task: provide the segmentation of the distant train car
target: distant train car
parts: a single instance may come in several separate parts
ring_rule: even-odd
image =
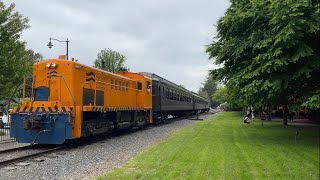
[[[210,109],[209,104],[209,100],[193,92],[192,91],[193,99],[193,107],[195,111],[205,112],[209,110]]]
[[[188,90],[154,74],[150,73],[140,73],[126,72],[112,73],[101,70],[72,61],[57,59],[49,59],[49,60],[38,62],[34,64],[34,68],[32,82],[32,92],[31,99],[25,99],[25,91],[27,86],[26,79],[24,82],[23,100],[21,106],[13,110],[11,117],[11,137],[16,138],[18,142],[27,143],[50,144],[61,144],[66,141],[104,133],[110,133],[122,129],[128,129],[134,127],[141,128],[155,121],[158,122],[168,118],[168,114],[174,117],[186,116],[207,110],[206,99]]]
[[[156,120],[166,119],[170,114],[174,117],[185,116],[192,114],[193,112],[192,95],[190,91],[167,80],[155,74],[147,72],[141,72],[142,75],[150,77],[152,80],[153,97],[152,98],[153,118]]]
[[[153,73],[147,72],[141,72],[142,75],[150,77],[152,80],[152,86],[153,92],[152,101],[153,117],[155,120],[159,120],[166,119],[168,115],[175,117],[181,117],[186,116],[200,112],[204,112],[209,110],[209,101],[203,97],[182,87],[159,76]]]

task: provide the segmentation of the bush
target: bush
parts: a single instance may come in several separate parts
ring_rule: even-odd
[[[0,132],[0,136],[4,136],[5,134],[5,132],[1,131]]]

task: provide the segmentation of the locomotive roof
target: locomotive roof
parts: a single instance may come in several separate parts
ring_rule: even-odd
[[[133,80],[124,76],[119,75],[115,73],[110,72],[103,70],[90,66],[77,62],[69,60],[59,59],[46,59],[48,60],[41,61],[36,63],[36,64],[39,63],[46,63],[48,61],[54,61],[58,63],[67,63],[65,62],[77,64],[85,68],[94,70],[95,71],[101,72],[102,73],[107,74],[118,77],[119,78],[121,78],[132,81]]]

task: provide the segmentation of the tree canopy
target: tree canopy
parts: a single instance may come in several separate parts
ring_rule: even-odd
[[[111,49],[108,48],[108,49],[101,50],[101,51],[98,55],[96,60],[94,62],[94,67],[111,72],[116,73],[114,72],[118,72],[124,69],[126,69],[124,66],[125,60],[126,62],[126,57],[120,53]]]
[[[16,90],[21,83],[23,77],[31,73],[33,63],[34,51],[26,49],[26,43],[20,39],[23,30],[29,27],[28,23],[28,19],[23,17],[22,15],[15,11],[14,12],[15,4],[10,4],[7,8],[1,0],[0,3],[0,70],[0,99],[9,98],[13,95]]]
[[[227,102],[228,100],[227,91],[226,87],[222,87],[218,88],[216,92],[213,94],[212,95],[213,100],[214,100],[221,104]]]
[[[210,101],[210,105],[211,107],[215,107],[219,105],[219,103],[218,102],[213,100],[211,97],[217,89],[217,84],[214,80],[213,82],[212,76],[211,78],[210,75],[209,75],[206,80],[203,84],[203,87],[200,88],[198,92],[198,94],[209,99]]]
[[[284,0],[282,1],[274,0],[252,1],[246,0],[231,0],[231,5],[228,9],[223,17],[218,21],[217,28],[218,34],[215,38],[212,43],[208,45],[206,50],[210,57],[215,59],[215,63],[221,65],[221,68],[210,71],[215,80],[223,81],[234,99],[238,104],[250,106],[255,104],[262,105],[270,103],[281,106],[293,105],[306,106],[313,108],[319,107],[320,97],[319,98],[320,88],[320,48],[319,44],[320,40],[320,8],[319,1],[315,0]]]

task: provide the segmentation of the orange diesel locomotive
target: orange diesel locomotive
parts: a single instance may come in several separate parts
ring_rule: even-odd
[[[46,144],[61,144],[67,140],[75,139],[96,134],[112,132],[112,131],[122,129],[133,127],[142,127],[152,122],[152,78],[137,73],[127,72],[120,75],[104,71],[72,61],[56,59],[45,60],[34,64],[33,76],[32,93],[31,99],[25,99],[26,85],[26,79],[24,85],[23,98],[22,105],[14,110],[11,117],[11,136],[16,138],[18,142]]]

